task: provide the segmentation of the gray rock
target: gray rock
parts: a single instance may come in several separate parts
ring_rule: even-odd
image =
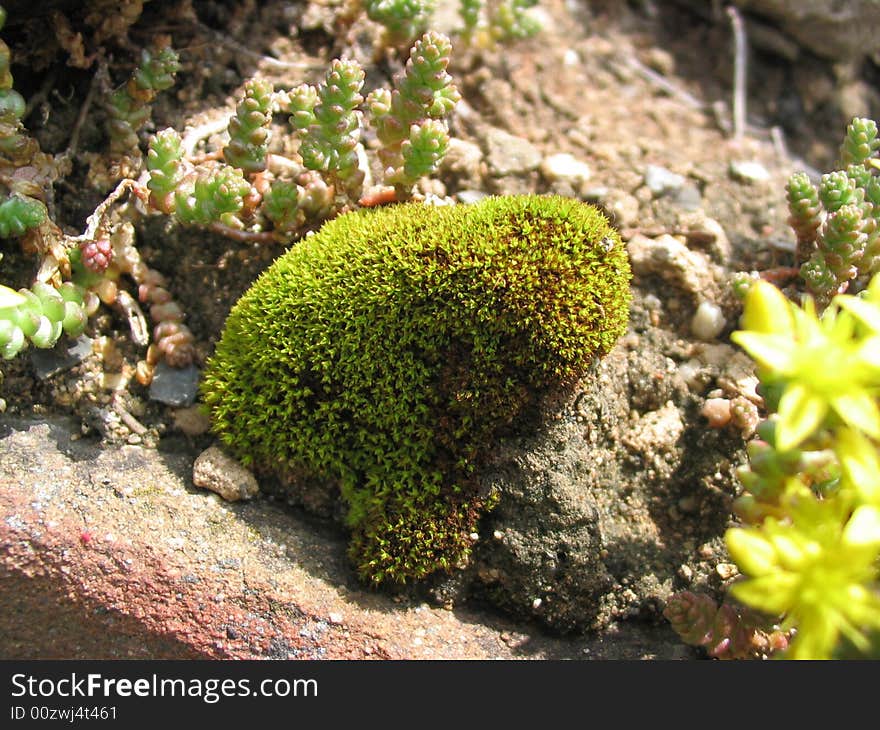
[[[683,186],[672,194],[671,199],[674,204],[683,211],[692,212],[701,208],[702,204],[702,195],[698,187],[691,183],[685,183]]]
[[[460,190],[456,195],[457,202],[464,204],[473,204],[488,196],[484,191],[467,189],[469,190]]]
[[[183,368],[173,368],[164,363],[159,363],[155,369],[149,392],[150,399],[174,406],[188,406],[194,403],[198,393],[198,387],[200,376],[200,370],[193,365]]]
[[[82,334],[80,337],[72,341],[67,338],[60,340],[55,347],[47,349],[35,348],[31,350],[30,357],[36,376],[43,381],[58,373],[71,368],[83,361],[92,351],[93,340]]]
[[[543,157],[539,149],[526,139],[515,136],[499,128],[490,127],[485,135],[486,157],[490,172],[493,176],[498,177],[521,174],[535,170],[539,167]]]
[[[880,52],[880,35],[876,32],[880,24],[880,4],[875,0],[734,0],[734,4],[758,21],[775,25],[800,45],[819,57],[842,62],[856,62]],[[727,19],[723,14],[712,16],[710,6],[705,0],[671,0],[672,4],[688,3],[705,16],[727,25]],[[749,39],[758,34],[750,33]]]

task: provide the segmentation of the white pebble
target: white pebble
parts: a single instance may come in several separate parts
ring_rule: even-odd
[[[708,301],[704,301],[699,305],[691,323],[691,329],[693,334],[698,338],[702,340],[709,341],[716,339],[723,330],[726,325],[726,320],[720,307]]]

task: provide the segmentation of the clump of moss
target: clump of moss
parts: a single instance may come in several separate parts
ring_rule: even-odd
[[[378,583],[418,578],[466,563],[478,519],[494,498],[479,492],[475,472],[498,438],[514,427],[517,416],[540,397],[582,374],[594,358],[607,352],[627,327],[630,269],[620,238],[600,212],[588,204],[553,196],[490,197],[474,205],[435,207],[412,203],[343,214],[278,259],[234,306],[205,375],[202,392],[216,433],[243,462],[262,468],[339,482],[351,531],[350,555],[363,579]]]

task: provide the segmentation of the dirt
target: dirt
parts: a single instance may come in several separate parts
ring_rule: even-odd
[[[878,116],[870,66],[841,73],[764,24],[755,34],[748,65],[748,126],[739,136],[732,133],[733,46],[729,26],[675,4],[541,1],[545,29],[537,37],[482,51],[455,48],[451,70],[463,97],[449,128],[462,153],[425,186],[426,192],[454,198],[477,191],[492,194],[557,192],[599,204],[629,241],[675,234],[719,271],[710,298],[721,308],[726,320],[717,343],[736,327],[737,304],[723,284],[731,272],[791,265],[793,236],[786,223],[784,182],[795,169],[831,169],[845,125],[851,115]],[[230,115],[244,80],[256,74],[272,79],[278,89],[318,80],[331,59],[345,53],[367,67],[367,87],[387,86],[401,59],[375,52],[376,26],[358,16],[352,21],[346,3],[217,2],[148,3],[139,21],[122,36],[103,40],[111,80],[119,84],[129,72],[137,49],[158,32],[170,34],[184,64],[173,90],[160,95],[153,112],[154,129],[187,126]],[[211,656],[217,658],[272,655],[272,633],[302,639],[288,656],[510,658],[510,643],[534,641],[541,648],[524,653],[535,658],[584,655],[585,639],[548,639],[535,626],[507,623],[489,608],[421,608],[418,603],[392,610],[387,602],[350,583],[342,591],[356,602],[383,601],[384,619],[361,618],[340,628],[327,618],[346,602],[326,585],[348,580],[344,561],[280,587],[271,583],[271,559],[255,569],[254,596],[297,593],[300,615],[280,619],[273,613],[261,640],[232,627],[239,639],[216,639],[229,623],[203,620],[204,609],[192,609],[182,635],[150,617],[157,642],[148,645],[153,656]],[[105,306],[92,320],[93,352],[81,362],[47,379],[38,378],[28,355],[1,364],[0,401],[16,434],[31,428],[14,419],[67,419],[95,449],[88,458],[100,463],[108,454],[159,449],[189,464],[212,440],[192,412],[150,400],[148,389],[133,376],[144,349],[134,344],[125,319]],[[160,215],[138,221],[138,249],[184,306],[202,363],[216,342],[231,304],[282,250],[265,244],[237,242],[202,230],[177,227]],[[96,68],[71,68],[69,53],[35,55],[29,69],[26,36],[17,36],[13,13],[2,33],[12,49],[15,84],[34,105],[25,122],[47,153],[62,153],[81,109]],[[53,217],[69,233],[82,232],[86,218],[109,190],[93,186],[95,153],[104,149],[99,104],[87,112],[71,174],[54,186]],[[664,329],[685,353],[699,341],[690,329],[699,296],[648,266],[636,278],[633,320]],[[83,553],[81,561],[43,561],[39,570],[14,574],[50,577],[66,567],[82,577],[108,571],[101,560],[124,561],[149,552],[152,508],[131,508],[130,500],[106,500],[102,511],[88,510],[98,531],[118,523],[131,544],[108,553]],[[139,584],[136,571],[116,586],[139,585],[124,613],[134,622],[149,614],[137,595],[172,595],[197,606],[204,590],[222,594],[222,584],[181,592],[178,580],[188,568],[165,549]],[[531,144],[543,158],[566,152],[592,169],[588,180],[557,180],[536,165],[507,172],[489,141],[498,129]],[[647,637],[607,644],[593,654],[607,657],[673,656],[668,628],[655,619]],[[4,283],[22,287],[33,276],[35,262],[11,240],[2,241]],[[658,166],[683,177],[688,197],[654,193],[644,184],[647,165]],[[2,653],[15,657],[45,655],[37,647],[46,640],[37,633],[5,641]],[[100,638],[59,644],[58,655],[113,655]],[[395,641],[430,613],[429,651]],[[267,519],[309,519],[281,512],[264,498],[245,508],[212,504],[211,510],[267,510]],[[745,179],[730,170],[739,162],[760,162],[766,179]],[[23,527],[6,555],[25,560],[27,539],[42,540]],[[112,600],[112,591],[64,605],[73,612]],[[195,490],[159,484],[158,490],[191,499]],[[285,119],[276,119],[276,144],[283,146]],[[80,534],[68,513],[52,518]],[[75,545],[79,537],[42,545],[51,554],[53,545]],[[307,523],[319,532],[335,529],[325,523]],[[192,638],[193,625],[205,625],[202,638]],[[125,474],[108,475],[111,482],[131,482]],[[120,638],[118,656],[132,655]],[[9,497],[11,513],[25,506]],[[589,641],[608,642],[612,631]]]

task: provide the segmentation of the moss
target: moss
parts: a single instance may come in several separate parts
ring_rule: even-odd
[[[479,494],[475,471],[498,438],[515,427],[517,416],[541,396],[581,375],[595,357],[607,352],[626,328],[630,297],[628,260],[618,235],[594,207],[561,197],[516,196],[488,198],[473,206],[436,207],[412,203],[342,214],[278,259],[234,306],[204,377],[202,391],[216,433],[245,464],[338,482],[347,505],[351,557],[363,578],[377,583],[423,577],[439,569],[449,570],[466,561],[477,522],[494,497]]]

